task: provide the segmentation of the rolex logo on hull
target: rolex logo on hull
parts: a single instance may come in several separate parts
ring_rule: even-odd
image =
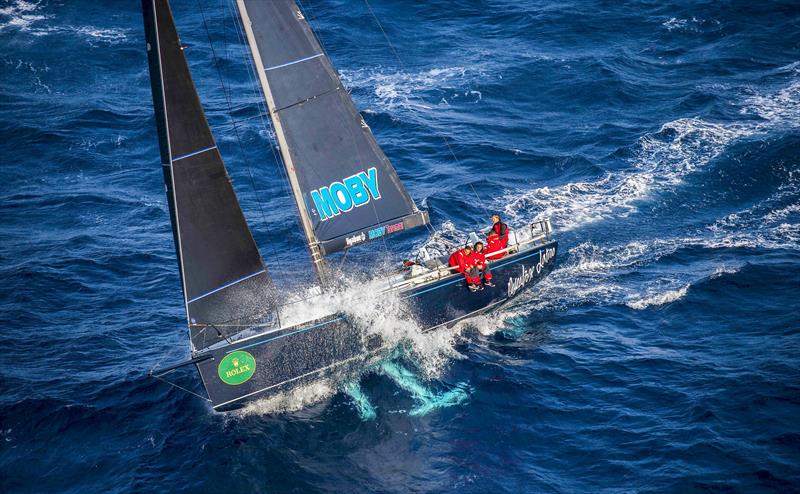
[[[256,361],[251,353],[244,351],[234,351],[223,358],[218,366],[218,375],[221,381],[229,385],[238,385],[247,381],[254,375],[256,368]]]

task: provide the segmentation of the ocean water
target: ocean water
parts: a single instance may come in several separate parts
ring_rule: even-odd
[[[415,199],[430,211],[434,226],[452,239],[486,222],[486,211],[501,211],[512,225],[549,216],[562,246],[553,274],[516,305],[435,336],[403,338],[405,350],[341,387],[322,382],[234,413],[214,413],[203,400],[147,376],[149,368],[188,356],[185,320],[160,166],[138,1],[0,0],[0,153],[0,281],[0,492],[16,493],[267,492],[799,492],[800,483],[800,5],[791,1],[503,1],[303,0],[302,7],[371,127]],[[174,0],[173,8],[199,92],[248,219],[279,287],[289,294],[310,281],[307,259],[286,187],[279,179],[268,132],[258,117],[259,94],[249,75],[231,0]],[[422,231],[394,242],[397,260],[427,240]],[[169,376],[179,386],[202,393],[196,374],[190,369]],[[375,317],[372,331],[395,332],[394,322]]]

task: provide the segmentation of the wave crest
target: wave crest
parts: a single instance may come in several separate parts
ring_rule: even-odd
[[[628,307],[638,310],[642,310],[648,307],[668,304],[683,298],[688,292],[690,285],[685,286],[672,290],[667,291],[662,293],[652,294],[642,298],[630,300],[625,303]]]

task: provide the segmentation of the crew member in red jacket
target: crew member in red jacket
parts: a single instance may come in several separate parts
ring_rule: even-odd
[[[489,265],[487,262],[484,250],[484,246],[482,242],[477,242],[474,246],[473,257],[476,267],[483,275],[484,285],[491,287],[496,286],[491,282],[492,276]]]
[[[471,291],[476,291],[481,289],[480,272],[476,266],[474,257],[471,245],[465,245],[464,248],[457,251],[452,254],[449,259],[449,265],[458,272],[464,274],[468,286]]]
[[[487,245],[485,254],[488,260],[496,260],[501,258],[507,254],[505,252],[494,254],[496,252],[504,249],[497,233],[490,231],[487,240]]]
[[[502,222],[500,216],[497,214],[493,214],[491,217],[493,224],[489,233],[493,232],[497,234],[501,243],[502,247],[500,248],[506,248],[508,241],[508,228],[506,224]]]
[[[465,261],[467,257],[471,255],[471,247],[468,245],[461,249],[455,251],[449,258],[448,262],[451,267],[454,268],[456,272],[462,273],[465,271],[466,265]]]

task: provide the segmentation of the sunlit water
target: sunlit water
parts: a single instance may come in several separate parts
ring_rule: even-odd
[[[557,269],[535,290],[505,309],[442,332],[421,336],[396,301],[379,297],[354,276],[353,289],[285,317],[309,318],[315,311],[347,310],[360,323],[401,346],[397,353],[346,382],[321,381],[229,414],[213,413],[204,401],[145,375],[153,366],[188,356],[185,319],[162,181],[138,2],[0,1],[0,109],[1,189],[0,492],[535,492],[797,492],[800,486],[800,12],[795,2],[411,2],[369,0],[401,60],[397,60],[364,3],[308,0],[301,4],[368,122],[415,199],[430,211],[440,246],[486,223],[486,212],[500,211],[512,225],[549,217],[561,243]],[[175,0],[173,7],[199,91],[249,222],[277,284],[288,295],[301,293],[312,281],[292,201],[271,151],[269,131],[258,116],[260,96],[249,75],[230,0]],[[420,231],[383,245],[353,253],[345,268],[397,262],[429,239]],[[170,376],[180,386],[202,394],[196,374],[190,368]]]

